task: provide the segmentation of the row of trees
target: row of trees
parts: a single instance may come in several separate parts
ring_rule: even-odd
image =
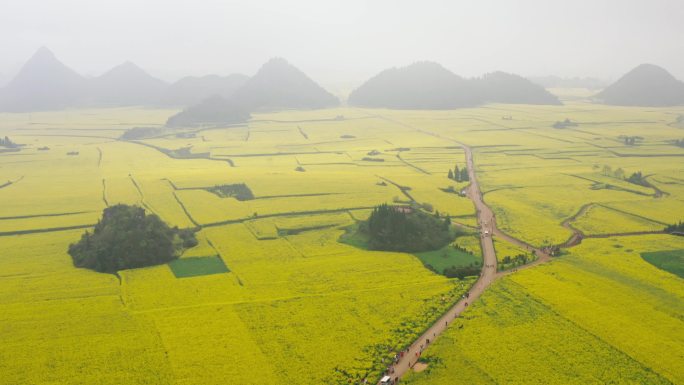
[[[575,127],[579,125],[568,118],[567,118],[563,121],[556,121],[552,126],[552,127],[557,129],[561,129],[569,127]]]
[[[19,147],[19,145],[15,143],[7,136],[3,137],[5,138],[0,138],[0,146],[8,148],[15,148]]]
[[[627,145],[634,145],[643,140],[644,138],[640,136],[633,136],[621,135],[620,134],[619,139],[623,140],[624,144]]]
[[[481,269],[480,265],[472,264],[469,266],[452,266],[444,269],[443,273],[446,277],[451,278],[455,278],[462,279],[469,276],[476,276],[480,274]]]
[[[503,265],[509,264],[522,265],[528,262],[531,258],[529,255],[522,253],[513,257],[509,256],[505,256],[502,260]]]
[[[458,165],[456,164],[453,170],[451,168],[448,172],[448,178],[454,180],[458,182],[465,182],[469,181],[469,176],[467,168],[465,166],[463,169],[459,169]]]
[[[612,177],[614,177],[618,179],[624,179],[625,173],[625,171],[621,168],[617,168],[616,170],[612,170],[611,166],[605,165],[604,165],[602,169],[602,175]]]
[[[223,198],[232,197],[240,201],[252,200],[254,197],[253,193],[247,185],[243,183],[237,184],[231,184],[217,185],[206,190],[213,193]]]
[[[639,185],[647,187],[650,187],[650,185],[642,171],[633,172],[629,177],[626,177],[626,173],[622,168],[618,168],[614,170],[608,165],[604,165],[602,169],[602,173],[604,176],[615,177],[613,178],[624,180],[630,183]]]
[[[642,186],[649,187],[650,185],[641,171],[636,171],[638,172],[633,173],[627,178],[625,180],[633,184],[641,185]]]
[[[682,221],[678,221],[680,222],[670,225],[669,225],[665,228],[665,232],[668,233],[680,233],[684,232],[684,222]]]

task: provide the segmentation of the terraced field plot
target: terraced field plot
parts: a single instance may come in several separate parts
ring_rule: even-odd
[[[676,110],[630,109],[571,104],[561,107],[505,106],[449,111],[403,111],[340,109],[257,114],[249,124],[240,127],[188,129],[195,137],[166,136],[138,141],[116,141],[127,127],[160,125],[172,111],[122,109],[74,111],[66,114],[0,115],[0,133],[26,145],[18,153],[0,153],[0,180],[14,181],[1,189],[0,226],[0,372],[8,383],[72,383],[76,366],[85,382],[206,384],[221,383],[345,383],[376,378],[394,350],[404,347],[467,290],[472,281],[450,280],[427,269],[417,256],[399,253],[371,252],[337,242],[344,228],[368,217],[370,207],[387,202],[428,204],[466,229],[476,225],[472,201],[457,194],[466,185],[447,178],[448,169],[466,163],[459,142],[472,146],[485,201],[495,209],[499,226],[507,233],[536,246],[564,243],[573,233],[562,223],[567,220],[590,236],[616,236],[587,240],[552,263],[505,277],[462,318],[463,329],[454,329],[427,352],[436,359],[426,372],[409,379],[418,383],[478,383],[515,383],[584,383],[618,378],[639,383],[682,383],[682,288],[681,278],[648,264],[639,253],[684,249],[681,239],[665,235],[619,236],[622,232],[653,231],[677,220],[684,210],[684,151],[666,142],[682,136],[682,130],[669,125]],[[65,250],[84,231],[54,229],[93,226],[103,208],[120,202],[140,204],[175,227],[200,227],[197,247],[187,250],[179,262],[218,254],[230,271],[178,279],[167,266],[121,271],[117,277],[74,268]],[[249,200],[221,197],[206,190],[216,185],[246,183],[255,197]],[[628,173],[643,171],[652,187],[637,185],[603,172],[605,166]],[[459,237],[455,243],[474,254],[465,261],[480,260],[479,235]],[[499,258],[519,253],[521,248],[496,239]],[[646,139],[637,147],[624,146],[617,137],[638,133]],[[567,116],[581,124],[561,131],[550,126]],[[194,159],[170,156],[178,148],[188,148]],[[126,357],[142,357],[133,364]],[[588,204],[593,209],[577,215]]]
[[[226,273],[230,271],[219,256],[213,256],[209,257],[194,257],[178,259],[168,264],[176,278],[182,278],[208,275],[215,274]]]
[[[430,371],[411,375],[407,382],[412,384],[529,383],[579,384],[611,382],[622,383],[680,383],[682,379],[682,359],[684,352],[681,330],[682,298],[684,294],[681,278],[662,271],[642,260],[637,250],[650,250],[684,245],[682,238],[657,235],[584,241],[567,255],[552,263],[516,273],[498,282],[481,299],[465,317],[429,350],[425,358],[430,364]],[[511,357],[515,357],[515,365],[510,367]]]

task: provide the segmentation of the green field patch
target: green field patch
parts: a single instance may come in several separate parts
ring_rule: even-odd
[[[226,273],[231,272],[220,256],[207,256],[205,257],[194,257],[177,259],[168,264],[176,278],[183,278],[217,274]]]
[[[346,233],[342,234],[338,240],[341,243],[353,246],[357,248],[365,250],[369,250],[369,239],[368,235],[358,231],[359,223],[354,224],[344,228],[345,232]]]
[[[294,228],[277,228],[278,235],[283,236],[296,235],[304,232],[311,231],[321,230],[339,226],[339,224],[327,224],[325,225],[320,225],[304,227]]]
[[[684,278],[684,249],[679,250],[671,250],[641,253],[641,256],[644,260],[658,268],[679,276],[680,278]]]
[[[217,185],[213,187],[206,188],[206,190],[222,198],[234,198],[239,201],[243,201],[250,200],[254,199],[254,195],[247,185],[243,183],[237,184],[231,184]]]
[[[414,253],[426,267],[438,273],[443,274],[446,269],[452,267],[474,266],[480,263],[479,257],[465,251],[458,249],[452,245],[448,245],[438,250]]]

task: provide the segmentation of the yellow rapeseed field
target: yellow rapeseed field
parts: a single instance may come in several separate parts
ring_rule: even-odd
[[[173,111],[125,108],[0,115],[0,134],[24,145],[19,152],[0,152],[0,300],[0,384],[312,384],[375,381],[392,353],[408,344],[466,291],[473,280],[452,280],[427,270],[417,257],[410,254],[367,251],[337,242],[345,227],[368,217],[371,208],[381,203],[418,204],[475,228],[475,206],[457,193],[468,184],[447,178],[448,169],[466,164],[461,142],[472,147],[485,201],[493,208],[500,228],[510,235],[537,246],[563,243],[573,234],[564,221],[591,236],[617,234],[611,238],[587,239],[550,263],[504,277],[465,313],[459,324],[427,351],[428,371],[409,375],[409,383],[539,383],[683,383],[682,280],[641,260],[640,252],[684,249],[683,239],[664,235],[620,236],[624,232],[655,231],[684,217],[684,152],[667,141],[681,138],[681,130],[668,125],[682,109],[638,109],[571,103],[564,106],[497,106],[449,111],[409,111],[338,109],[261,113],[241,127],[184,129],[186,136],[170,132],[140,141],[116,140],[127,128],[160,126]],[[186,251],[180,258],[220,256],[229,272],[178,279],[167,265],[103,274],[73,267],[66,248],[99,219],[102,209],[118,203],[139,204],[174,227],[198,227],[199,245]],[[212,193],[216,185],[247,184],[255,199],[241,200]],[[627,175],[641,170],[653,188],[626,182],[613,173],[619,168]],[[478,233],[457,238],[457,244],[480,256]],[[521,252],[520,247],[496,239],[499,258]],[[645,138],[638,146],[625,146],[619,135],[639,135]],[[565,117],[581,124],[562,131],[550,126]],[[591,208],[572,220],[587,204]]]

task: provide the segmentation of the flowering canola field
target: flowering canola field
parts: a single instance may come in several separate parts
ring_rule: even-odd
[[[412,341],[467,290],[473,279],[455,280],[431,272],[412,254],[365,251],[337,242],[345,227],[365,217],[376,204],[415,202],[450,216],[457,225],[475,227],[473,204],[456,193],[466,185],[446,178],[449,169],[466,163],[459,142],[472,146],[485,200],[495,210],[499,226],[510,235],[537,246],[562,243],[573,233],[561,223],[572,218],[588,203],[595,206],[570,222],[589,236],[659,229],[660,224],[673,222],[684,209],[684,151],[667,143],[682,131],[667,125],[678,111],[628,109],[572,104],[560,107],[501,106],[453,111],[401,111],[338,109],[259,114],[242,127],[188,129],[138,141],[116,140],[128,127],[160,125],[173,111],[128,108],[0,115],[0,134],[24,145],[19,152],[0,152],[0,262],[0,384],[311,384],[374,381],[394,352]],[[681,239],[662,235],[589,239],[551,263],[504,278],[463,316],[463,329],[453,328],[428,351],[429,369],[408,379],[417,383],[497,383],[590,383],[595,382],[682,383],[682,280],[647,264],[637,256],[644,251],[684,249]],[[176,227],[198,227],[199,246],[188,250],[181,258],[219,256],[230,272],[178,279],[167,265],[103,274],[74,268],[66,251],[85,229],[97,222],[103,208],[118,203],[139,204]],[[208,190],[216,185],[245,183],[255,196],[250,200],[221,197]],[[655,188],[635,185],[603,173],[605,166],[630,172],[642,171]],[[581,123],[577,129],[557,130],[549,127],[566,116]],[[477,236],[467,236],[455,242],[479,256]],[[640,135],[646,139],[635,148],[620,143],[619,135]],[[513,255],[520,249],[500,241],[496,250]],[[189,148],[194,158],[167,155],[180,148]]]

